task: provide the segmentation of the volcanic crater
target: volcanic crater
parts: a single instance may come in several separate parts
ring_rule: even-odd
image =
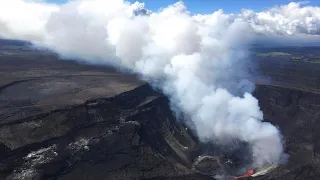
[[[36,50],[21,42],[1,40],[0,53],[0,160],[0,179],[57,179],[61,180],[68,179],[90,180],[113,179],[211,179],[216,167],[215,160],[205,156],[199,157],[203,152],[203,147],[182,121],[177,120],[170,108],[170,104],[168,98],[134,76],[103,67],[97,67],[59,59],[54,53]],[[319,121],[320,107],[319,81],[320,65],[306,62],[300,62],[274,57],[262,57],[256,59],[262,73],[272,79],[267,81],[256,80],[256,89],[253,94],[259,101],[260,107],[264,114],[264,119],[279,127],[284,137],[285,150],[289,157],[288,162],[268,174],[252,179],[268,179],[272,180],[281,179],[317,179],[320,175],[320,161],[319,157],[320,149],[320,125]],[[298,50],[305,53],[306,49]]]

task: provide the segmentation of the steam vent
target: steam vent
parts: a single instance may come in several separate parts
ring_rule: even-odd
[[[307,2],[292,2],[283,5],[270,1],[210,0],[192,0],[180,1],[169,5],[167,1],[148,1],[146,3],[126,0],[0,0],[0,180],[298,180],[320,180],[320,13],[319,0]],[[231,8],[239,13],[228,13]]]

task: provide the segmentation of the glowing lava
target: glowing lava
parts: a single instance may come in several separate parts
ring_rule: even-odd
[[[236,179],[244,178],[249,177],[254,174],[254,170],[252,169],[250,170],[249,170],[242,176],[233,177]]]

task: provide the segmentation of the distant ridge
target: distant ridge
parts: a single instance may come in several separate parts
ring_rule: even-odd
[[[6,45],[19,46],[29,46],[33,44],[27,41],[18,40],[4,39],[0,38],[0,46]]]

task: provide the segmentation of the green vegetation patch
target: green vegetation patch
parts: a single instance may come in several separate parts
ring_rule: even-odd
[[[301,60],[305,57],[303,56],[295,56],[290,58],[293,60]]]
[[[303,58],[303,57],[298,59],[296,58],[291,58],[292,61],[299,62],[311,63],[320,64],[320,59],[311,59]]]
[[[309,60],[310,63],[313,63],[320,64],[320,59],[318,60],[319,59],[315,60]]]
[[[270,52],[266,53],[257,53],[257,56],[267,57],[272,56],[290,56],[291,54],[283,52]]]

